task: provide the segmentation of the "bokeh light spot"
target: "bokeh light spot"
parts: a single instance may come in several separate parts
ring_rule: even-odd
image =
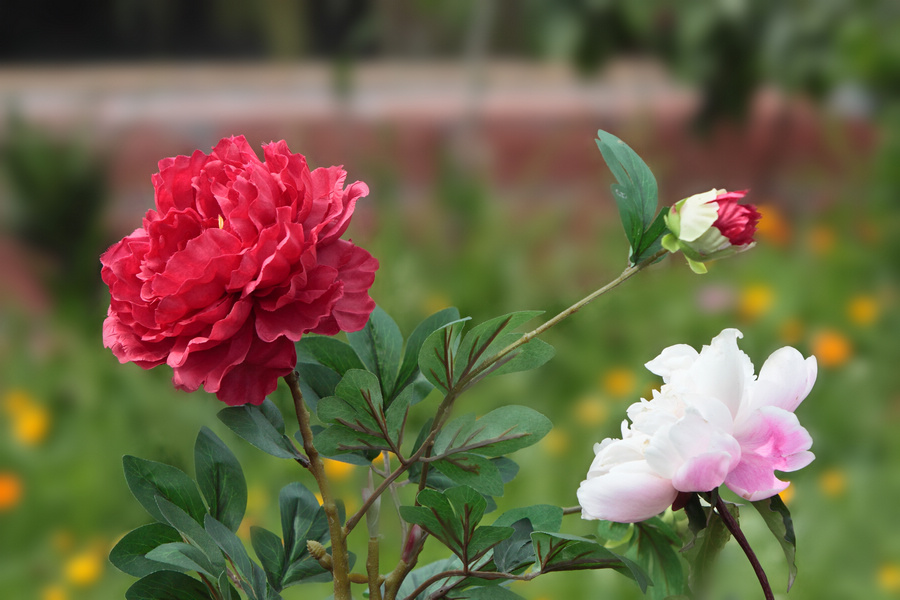
[[[815,335],[812,341],[812,352],[816,357],[820,365],[824,367],[838,367],[846,363],[852,355],[852,348],[849,340],[844,335],[837,331],[828,329],[821,331]]]
[[[21,500],[23,493],[23,486],[20,478],[15,473],[9,472],[0,472],[0,511],[7,511],[16,507]]]

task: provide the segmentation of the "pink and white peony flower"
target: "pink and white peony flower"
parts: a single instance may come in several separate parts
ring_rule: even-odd
[[[623,421],[621,439],[607,439],[594,447],[596,457],[577,493],[583,518],[630,522],[647,519],[665,510],[680,492],[708,492],[724,484],[740,496],[752,502],[775,495],[789,485],[775,476],[775,471],[796,471],[813,461],[812,439],[793,413],[812,388],[818,371],[815,357],[804,358],[796,349],[785,346],[769,356],[756,378],[751,360],[736,346],[741,334],[737,329],[726,329],[698,352],[688,345],[671,346],[646,365],[649,370],[663,378],[664,384],[649,400],[641,399],[626,411],[631,422]]]

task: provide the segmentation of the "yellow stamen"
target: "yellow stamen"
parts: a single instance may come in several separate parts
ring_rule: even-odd
[[[220,229],[223,229],[224,227],[224,217],[221,215],[219,215],[218,218],[218,225]]]

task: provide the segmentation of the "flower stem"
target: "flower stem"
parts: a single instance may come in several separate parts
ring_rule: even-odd
[[[738,522],[730,512],[721,497],[717,495],[716,505],[716,509],[726,527],[735,538],[750,562],[763,590],[764,596],[766,600],[774,600],[774,595],[765,573],[758,559],[739,526]]]
[[[322,498],[322,505],[328,522],[332,551],[334,587],[334,600],[352,600],[350,589],[349,568],[346,538],[328,480],[325,474],[323,463],[313,443],[313,435],[310,424],[310,415],[302,396],[296,371],[284,377],[290,389],[293,400],[305,452],[309,460],[309,469],[316,481]]]
[[[639,263],[626,268],[618,277],[561,312],[532,331],[527,333],[492,356],[488,358],[459,382],[453,389],[462,390],[478,376],[507,355],[577,312],[596,299],[617,287],[642,270],[669,253],[667,249],[662,249],[651,256]]]

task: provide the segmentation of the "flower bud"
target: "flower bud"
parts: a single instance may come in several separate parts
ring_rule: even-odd
[[[671,252],[682,251],[692,269],[698,273],[706,273],[706,267],[702,263],[734,254],[751,248],[755,243],[753,239],[757,224],[761,216],[754,205],[742,205],[737,202],[746,195],[747,190],[732,192],[714,189],[707,192],[693,195],[676,203],[665,217],[666,224],[670,232],[662,240],[662,246]]]

